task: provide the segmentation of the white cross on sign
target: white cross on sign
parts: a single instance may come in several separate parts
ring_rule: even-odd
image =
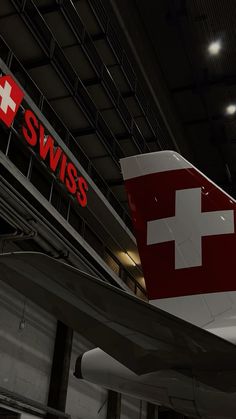
[[[5,83],[4,87],[0,85],[0,94],[1,102],[0,107],[5,114],[7,113],[9,107],[14,112],[16,108],[16,104],[11,97],[11,93],[12,87],[8,82],[9,81],[5,81]]]
[[[172,217],[154,220],[147,223],[147,245],[175,241],[175,269],[188,268],[202,265],[202,236],[220,235],[234,233],[234,211],[232,210],[205,212],[201,212],[201,188],[177,190],[175,203],[176,215]]]

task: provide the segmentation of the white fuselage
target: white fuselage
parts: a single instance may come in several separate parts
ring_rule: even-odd
[[[161,309],[170,313],[188,322],[203,328],[216,335],[235,344],[236,342],[236,292],[226,292],[222,293],[213,293],[198,295],[164,299],[151,301],[150,303]]]

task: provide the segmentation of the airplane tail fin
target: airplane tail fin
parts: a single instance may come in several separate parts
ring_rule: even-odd
[[[146,282],[149,299],[153,300],[174,297],[236,290],[235,272],[236,266],[236,241],[234,212],[236,208],[236,202],[228,195],[176,152],[168,151],[157,152],[129,157],[121,160],[121,165],[124,178],[142,265]]]

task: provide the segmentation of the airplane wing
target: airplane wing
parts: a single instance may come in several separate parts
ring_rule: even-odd
[[[88,274],[41,253],[29,252],[20,252],[0,255],[0,279],[14,288],[96,345],[137,374],[141,375],[163,369],[174,369],[186,375],[196,376],[201,382],[228,392],[235,391],[234,387],[236,366],[236,346],[214,335],[146,303]]]

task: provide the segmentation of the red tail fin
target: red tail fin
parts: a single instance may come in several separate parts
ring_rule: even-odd
[[[236,290],[235,272],[236,268],[236,241],[234,212],[236,208],[236,202],[176,152],[168,151],[159,152],[129,157],[121,160],[121,165],[126,187],[143,269],[150,300],[161,298],[216,292]]]

